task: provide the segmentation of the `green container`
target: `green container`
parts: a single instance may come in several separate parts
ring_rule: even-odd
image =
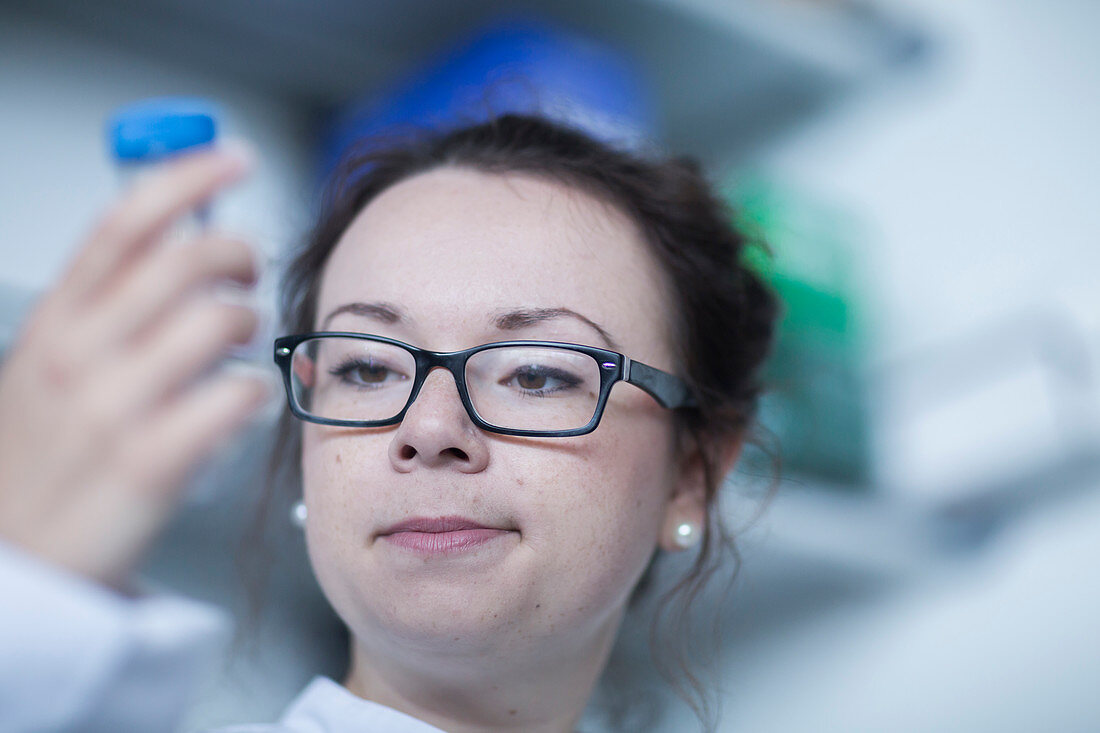
[[[761,403],[761,423],[779,439],[783,473],[815,476],[855,488],[866,485],[869,469],[866,389],[862,379],[865,350],[862,289],[852,253],[861,231],[854,218],[841,210],[761,179],[743,174],[727,182],[725,190],[735,210],[736,223],[755,243],[746,250],[745,260],[771,284],[784,304],[776,347],[765,369],[766,394]]]

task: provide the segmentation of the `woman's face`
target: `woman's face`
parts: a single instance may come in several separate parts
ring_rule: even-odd
[[[570,653],[612,635],[632,589],[671,522],[702,518],[702,506],[670,503],[681,487],[670,413],[639,389],[623,382],[615,385],[599,427],[588,435],[564,438],[523,438],[487,433],[474,426],[462,407],[452,375],[441,369],[432,371],[402,423],[385,428],[351,429],[304,424],[302,461],[309,551],[320,585],[363,648],[378,655],[419,650],[438,655],[476,653],[510,655],[537,647],[549,653]],[[669,301],[664,282],[634,225],[616,209],[565,185],[525,175],[497,175],[444,167],[415,176],[388,189],[361,212],[334,249],[323,275],[315,328],[380,334],[431,350],[448,351],[509,339],[541,339],[609,347],[596,323],[626,355],[665,370],[671,370]],[[408,549],[383,534],[386,529],[409,518],[462,516],[501,531],[471,549],[432,555]],[[370,305],[359,313],[328,314],[352,302]]]

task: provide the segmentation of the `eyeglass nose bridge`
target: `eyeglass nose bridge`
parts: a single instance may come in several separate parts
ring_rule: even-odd
[[[469,396],[465,376],[465,365],[470,355],[469,352],[454,352],[444,353],[418,349],[413,352],[416,368],[414,380],[407,402],[396,421],[403,421],[407,413],[418,397],[430,373],[439,367],[451,373],[460,400],[469,418],[475,425],[483,426],[484,422],[476,413]]]

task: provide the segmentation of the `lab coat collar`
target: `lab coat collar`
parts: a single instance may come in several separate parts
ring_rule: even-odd
[[[291,731],[315,733],[340,733],[353,731],[357,733],[444,733],[441,729],[401,712],[357,696],[330,678],[320,675],[315,677],[289,705],[280,720],[280,725]]]

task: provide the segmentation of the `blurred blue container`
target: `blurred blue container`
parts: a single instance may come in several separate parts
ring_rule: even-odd
[[[439,55],[420,70],[395,83],[386,91],[352,103],[333,118],[323,137],[321,172],[326,177],[349,148],[379,133],[391,140],[429,130],[443,130],[480,122],[505,112],[538,113],[581,129],[617,147],[637,149],[658,138],[655,105],[643,76],[631,60],[606,44],[538,20],[514,18],[493,23]]]
[[[141,100],[117,109],[108,120],[106,125],[108,152],[113,158],[121,187],[127,187],[169,158],[210,145],[216,139],[218,107],[205,99],[192,97],[161,97]],[[208,224],[210,213],[208,205],[201,205],[187,217],[181,217],[165,237],[170,240],[179,240],[195,234]]]
[[[194,147],[211,143],[216,137],[216,108],[204,99],[187,97],[163,97],[143,100],[118,109],[108,121],[107,127],[109,150],[119,163],[151,162]]]

